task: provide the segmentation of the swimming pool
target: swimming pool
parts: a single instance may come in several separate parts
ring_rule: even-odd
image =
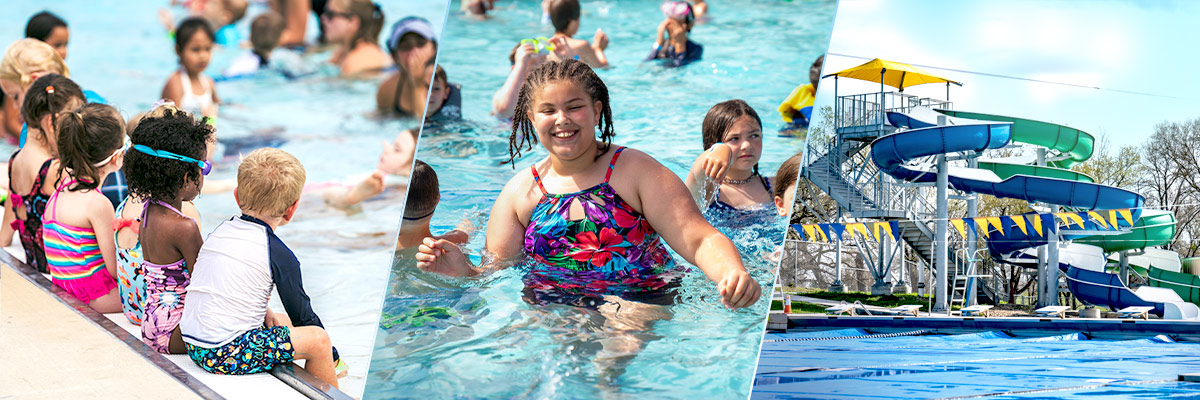
[[[272,136],[285,142],[279,147],[297,156],[306,167],[308,183],[345,180],[349,175],[370,173],[379,158],[381,140],[392,140],[401,129],[414,127],[415,123],[371,119],[377,80],[345,81],[325,72],[293,82],[274,75],[218,83],[217,89],[222,101],[218,138],[246,138],[258,131],[270,131]],[[293,249],[303,266],[305,288],[332,339],[350,367],[350,375],[339,382],[343,391],[357,397],[362,393],[384,285],[381,281],[386,273],[401,211],[402,193],[388,193],[364,204],[361,212],[351,215],[323,208],[318,200],[306,197],[295,220],[277,233]],[[85,88],[99,92],[128,117],[148,108],[159,97],[165,78],[177,68],[172,42],[157,21],[156,12],[169,2],[154,0],[120,1],[73,1],[52,2],[20,1],[4,3],[5,12],[0,17],[0,37],[4,47],[22,36],[27,17],[46,8],[66,19],[72,33],[67,62],[73,79]],[[406,15],[423,15],[440,30],[445,14],[445,1],[382,2],[387,25]],[[231,194],[203,195],[196,200],[205,234],[239,211]],[[207,73],[213,76],[243,50],[217,47]],[[236,155],[214,162],[215,170],[207,179],[236,179]],[[266,7],[254,1],[238,28],[247,36],[249,21]],[[330,56],[328,52],[305,56],[308,62],[319,65]],[[316,34],[315,18],[309,17],[310,38]],[[283,310],[277,299],[271,307]]]
[[[521,300],[521,271],[514,267],[478,281],[445,279],[416,272],[409,257],[396,259],[368,379],[368,392],[384,397],[443,397],[452,393],[473,397],[586,398],[602,396],[672,398],[745,398],[760,340],[767,295],[755,307],[732,313],[719,305],[713,284],[696,272],[687,275],[681,300],[668,310],[673,316],[648,328],[620,329],[600,325],[595,312],[575,307],[555,305],[534,308]],[[610,91],[617,135],[614,142],[648,152],[682,177],[701,150],[700,123],[709,107],[724,100],[741,97],[755,107],[764,121],[764,150],[760,170],[769,175],[803,143],[774,135],[782,125],[773,110],[793,87],[807,80],[808,65],[826,48],[834,10],[834,2],[754,2],[715,6],[713,21],[694,28],[692,39],[705,47],[703,60],[677,70],[640,62],[647,54],[660,18],[659,1],[628,2],[584,1],[581,36],[588,37],[600,26],[612,37],[607,55],[613,67],[598,72]],[[418,156],[438,172],[443,199],[432,222],[435,233],[451,229],[465,219],[483,227],[492,203],[514,169],[496,164],[507,159],[507,129],[489,114],[492,93],[503,83],[509,69],[507,53],[519,39],[548,35],[550,27],[541,25],[538,1],[500,2],[490,21],[476,21],[451,12],[438,58],[452,82],[462,84],[465,123],[427,127],[420,138]],[[763,259],[783,236],[781,220],[778,225],[723,231],[737,242],[755,278],[766,288],[775,279],[774,262]],[[628,340],[646,343],[641,351],[601,353],[600,341]],[[620,359],[625,372],[605,375],[593,359]],[[515,163],[521,169],[546,155],[540,148]],[[468,249],[482,249],[482,235],[474,235]]]
[[[1081,399],[1193,397],[1200,395],[1200,384],[1175,381],[1179,374],[1200,372],[1200,343],[1176,342],[1166,335],[1130,340],[1090,340],[1081,333],[1042,337],[1013,337],[1003,332],[993,331],[956,335],[928,335],[885,337],[863,337],[873,333],[860,329],[824,330],[766,334],[755,379],[752,399],[888,399],[983,397],[1005,399],[1054,398]]]

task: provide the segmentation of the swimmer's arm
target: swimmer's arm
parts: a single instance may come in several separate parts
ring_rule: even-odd
[[[376,95],[377,107],[378,111],[384,115],[388,115],[392,113],[392,108],[396,101],[395,94],[400,83],[400,73],[398,72],[385,79],[380,85]]]
[[[702,270],[710,280],[716,283],[725,303],[736,308],[749,306],[756,301],[761,290],[756,282],[747,273],[737,249],[732,242],[704,219],[698,208],[687,194],[687,187],[668,169],[649,157],[642,159],[629,157],[638,161],[625,167],[640,172],[636,175],[625,175],[637,179],[638,197],[643,207],[642,211],[650,224],[679,255]]]
[[[182,205],[180,211],[185,215],[191,218],[195,221],[196,227],[198,231],[202,231],[202,227],[200,221],[200,216],[198,210],[195,206],[193,202],[189,201],[185,201]]]
[[[532,44],[524,44],[518,51],[516,57],[516,61],[509,73],[504,84],[494,95],[492,100],[493,106],[492,114],[502,118],[511,118],[518,100],[519,90],[524,83],[530,69],[528,54],[532,48]]]
[[[493,256],[491,262],[477,267],[471,264],[460,248],[449,240],[437,238],[426,238],[415,256],[418,261],[418,269],[450,276],[476,276],[491,270],[501,269],[510,265],[523,255],[524,227],[517,216],[516,206],[520,193],[517,187],[523,182],[533,178],[523,179],[520,174],[507,183],[491,210],[486,235],[485,249]]]
[[[591,52],[585,56],[592,58],[590,59],[594,61],[594,66],[598,68],[603,68],[609,66],[604,50],[606,49],[608,40],[607,35],[598,28],[592,42],[587,42],[587,49]],[[581,55],[586,53],[580,52]]]
[[[4,122],[3,127],[5,131],[4,134],[15,138],[19,137],[22,125],[19,113],[19,108],[14,101],[10,98],[5,101],[3,108],[3,116]]]
[[[311,301],[308,295],[304,291],[299,260],[290,251],[287,247],[277,240],[271,240],[269,244],[271,248],[270,254],[274,256],[270,261],[270,267],[272,280],[276,287],[287,314],[296,326],[323,326],[319,318],[311,306]]]
[[[670,18],[660,23],[657,29],[657,32],[655,36],[655,44],[656,48],[661,48],[664,43],[663,38],[664,34],[666,33],[668,24],[670,23]]]
[[[183,92],[181,84],[179,80],[184,78],[177,72],[169,77],[162,91],[161,98],[172,101],[177,105],[181,104],[181,99],[183,95]]]
[[[469,237],[468,233],[461,230],[456,229],[435,237],[436,239],[447,240],[453,243],[458,244],[464,244],[469,241]]]
[[[4,208],[3,219],[3,225],[0,225],[0,246],[6,247],[12,243],[13,237],[15,232],[11,225],[15,219],[15,214],[11,205],[12,198],[10,192],[10,196]]]
[[[685,182],[694,200],[699,200],[703,188],[708,191],[709,196],[715,195],[715,183],[724,178],[732,161],[732,152],[728,146],[723,143],[716,143],[697,158],[687,176]],[[704,205],[710,202],[714,199],[710,197],[705,199]]]
[[[203,238],[200,232],[200,228],[197,220],[191,220],[183,219],[181,223],[170,224],[166,230],[165,236],[180,254],[185,262],[185,267],[189,274],[193,273],[198,253],[203,243]]]
[[[280,36],[278,45],[282,47],[296,45],[300,45],[304,44],[304,36],[306,31],[307,15],[310,10],[310,2],[307,0],[280,0],[283,9],[282,12],[285,18],[284,29]]]

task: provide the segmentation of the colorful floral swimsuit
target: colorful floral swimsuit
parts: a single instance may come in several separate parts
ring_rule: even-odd
[[[179,324],[182,316],[190,275],[182,258],[174,263],[163,265],[151,263],[143,258],[143,265],[145,272],[146,299],[141,329],[143,342],[160,353],[167,353],[172,332]],[[147,212],[151,203],[164,207],[186,218],[192,219],[170,205],[161,201],[153,200],[145,203],[141,218],[141,229],[145,227]]]
[[[659,304],[672,304],[683,270],[676,266],[659,237],[643,216],[620,198],[609,183],[614,165],[624,146],[613,153],[604,182],[585,190],[564,194],[547,193],[535,168],[530,168],[543,196],[535,207],[525,234],[524,251],[538,262],[524,278],[526,299],[539,303],[549,301],[593,308],[602,302],[601,295],[614,295],[630,300]],[[571,205],[577,202],[583,208],[584,218],[578,221],[570,220]]]
[[[123,313],[130,322],[136,325],[141,325],[146,301],[146,279],[140,239],[130,248],[123,248],[117,239],[121,229],[132,229],[134,234],[138,233],[141,219],[128,219],[122,217],[125,205],[130,201],[131,197],[126,197],[117,207],[115,211],[114,228],[114,239],[118,266],[117,270],[119,289],[122,300]]]
[[[26,216],[24,220],[14,219],[10,225],[18,234],[25,253],[25,259],[27,264],[36,268],[43,273],[49,272],[43,247],[42,218],[49,196],[42,193],[41,189],[47,173],[54,159],[47,159],[41,166],[35,178],[29,193],[23,196],[17,193],[12,187],[12,163],[20,149],[11,156],[9,164],[9,190],[11,201],[11,208],[15,215],[18,205],[23,206],[26,211]]]

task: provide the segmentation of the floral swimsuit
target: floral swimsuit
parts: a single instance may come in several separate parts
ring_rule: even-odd
[[[538,262],[525,277],[526,295],[541,302],[549,301],[595,307],[602,295],[615,295],[626,299],[659,304],[671,304],[683,270],[676,266],[659,237],[644,217],[616,194],[608,179],[623,147],[614,152],[603,182],[588,189],[566,194],[547,193],[535,168],[530,168],[543,196],[535,207],[525,234],[524,251]],[[578,202],[585,214],[582,220],[570,220],[571,205]]]

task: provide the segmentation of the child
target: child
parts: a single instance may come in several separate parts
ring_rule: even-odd
[[[555,30],[554,36],[566,39],[569,47],[583,62],[594,68],[600,68],[609,66],[604,52],[607,47],[609,38],[602,30],[597,29],[591,43],[585,40],[572,38],[579,29],[581,12],[578,0],[550,0],[546,7]]]
[[[614,132],[607,88],[593,70],[579,60],[550,61],[532,71],[521,91],[510,138],[510,163],[539,141],[550,156],[516,175],[507,183],[493,207],[488,225],[487,251],[496,256],[492,265],[471,266],[458,246],[445,239],[425,238],[416,257],[420,269],[452,276],[471,276],[506,266],[528,254],[539,263],[526,275],[527,300],[535,303],[558,302],[593,307],[619,302],[673,304],[679,273],[657,232],[687,261],[698,266],[716,285],[725,305],[738,309],[755,303],[760,293],[759,285],[749,276],[733,243],[705,221],[688,196],[686,187],[666,168],[644,153],[634,150],[623,152],[626,148],[609,145]]]
[[[549,52],[555,52],[559,59],[571,59],[574,55],[567,43],[567,39],[562,37],[549,38],[549,44],[535,43],[530,43],[526,41],[517,44],[512,50],[509,57],[511,67],[510,72],[503,86],[493,95],[493,107],[492,114],[501,119],[507,120],[512,118],[520,88],[522,87],[529,72],[546,61]],[[543,54],[538,46],[550,50]]]
[[[647,60],[662,59],[666,60],[665,66],[679,67],[700,59],[702,55],[702,46],[691,41],[687,36],[694,25],[695,15],[691,4],[685,1],[667,1],[662,4],[661,9],[667,18],[659,25],[656,35],[654,48]],[[664,43],[663,38],[664,34],[668,34],[668,41]]]
[[[283,30],[283,17],[274,11],[267,11],[255,17],[251,23],[251,33],[250,40],[253,48],[236,57],[222,73],[225,78],[231,78],[240,76],[251,75],[259,70],[268,66],[271,52],[278,45],[280,36]]]
[[[771,180],[758,174],[758,164],[762,151],[761,122],[756,112],[745,101],[736,99],[720,103],[712,107],[705,116],[702,126],[703,143],[706,151],[695,161],[686,181],[693,197],[706,206],[705,214],[711,221],[715,219],[728,222],[760,222],[755,218],[745,218],[752,216],[771,217],[772,189]],[[701,198],[702,192],[708,196]]]
[[[162,91],[162,98],[173,101],[179,108],[193,114],[216,118],[220,101],[215,90],[215,83],[213,79],[203,74],[211,59],[214,40],[213,28],[202,18],[192,17],[182,20],[175,32],[175,49],[180,61],[181,69],[169,77]]]
[[[820,78],[820,74],[823,64],[823,55],[821,55],[811,65],[809,73],[810,83],[796,87],[778,108],[782,119],[787,125],[781,129],[780,135],[791,136],[800,136],[806,132],[811,119],[812,110],[815,100],[816,91]]]
[[[336,388],[335,363],[342,365],[303,288],[299,262],[291,251],[274,233],[275,229],[288,223],[294,217],[305,181],[305,170],[297,159],[284,151],[272,148],[260,148],[246,156],[238,168],[238,187],[233,194],[243,215],[223,222],[209,235],[199,252],[188,289],[188,300],[179,326],[190,358],[201,368],[213,373],[238,375],[267,371],[276,365],[298,359],[307,359],[303,369]],[[293,327],[281,316],[276,316],[267,306],[273,287],[277,289]]]
[[[384,15],[378,4],[373,3],[369,0],[330,0],[321,16],[326,28],[325,34],[328,41],[336,46],[330,62],[339,67],[342,76],[357,76],[369,73],[375,73],[392,66],[392,60],[383,51],[377,43],[384,21]]]
[[[47,11],[43,11],[36,14],[29,19],[25,29],[25,37],[40,40],[52,46],[62,59],[67,58],[67,47],[69,40],[70,33],[67,24],[59,17]]]
[[[57,136],[55,132],[59,111],[77,109],[85,103],[83,92],[73,81],[58,74],[49,74],[38,79],[29,87],[22,110],[22,117],[31,123],[27,144],[12,155],[9,161],[9,185],[10,201],[5,209],[4,222],[11,230],[4,229],[3,243],[10,243],[12,230],[18,233],[25,255],[26,263],[44,273],[48,272],[45,253],[43,247],[42,218],[47,202],[59,178],[57,165],[53,165],[57,151]]]
[[[214,139],[212,127],[181,111],[168,108],[157,115],[142,119],[131,135],[134,151],[127,156],[127,174],[131,195],[144,201],[138,234],[146,285],[144,316],[141,325],[143,342],[160,353],[182,354],[186,351],[178,327],[187,295],[187,285],[203,240],[196,220],[179,211],[187,201],[193,200],[199,193],[205,176],[212,168],[207,160],[208,143]]]
[[[467,231],[457,229],[435,236],[430,229],[430,222],[438,204],[441,198],[438,178],[435,171],[426,163],[420,160],[416,160],[411,175],[403,219],[397,241],[397,250],[403,253],[415,254],[418,247],[426,237],[432,237],[436,240],[445,240],[458,244],[466,243],[469,239]]]
[[[116,206],[114,225],[115,246],[118,265],[118,282],[124,314],[133,325],[141,325],[147,300],[146,285],[146,271],[142,254],[142,246],[138,236],[143,218],[141,213],[145,206],[143,199],[127,196]],[[163,117],[167,111],[175,111],[174,105],[164,104],[132,118],[126,125],[126,134],[131,137],[143,119]],[[199,228],[199,215],[192,202],[184,202],[180,210],[186,216],[196,221]]]
[[[117,265],[112,241],[98,240],[97,231],[107,235],[112,226],[114,211],[112,205],[98,190],[99,183],[110,173],[121,168],[124,152],[124,123],[116,109],[110,106],[91,103],[72,111],[59,115],[56,127],[58,138],[59,172],[62,181],[48,199],[43,219],[45,251],[50,273],[55,284],[100,313],[120,312],[122,308],[115,278]]]
[[[18,115],[20,109],[24,103],[24,95],[26,90],[37,78],[50,73],[62,75],[69,78],[68,68],[63,60],[53,48],[46,43],[36,39],[25,38],[17,41],[8,47],[0,64],[0,88],[5,93],[6,102],[13,112],[6,111],[6,115]],[[21,131],[19,143],[24,141],[25,133]],[[15,117],[5,119],[19,122],[19,118]]]
[[[435,71],[434,80],[431,86],[428,103],[426,110],[426,122],[433,121],[456,121],[462,119],[461,110],[461,84],[449,83],[446,72],[439,64]]]
[[[778,169],[776,173],[776,178],[777,184],[774,190],[774,200],[779,217],[789,217],[793,206],[803,154],[797,153],[785,161]]]
[[[380,84],[376,97],[378,109],[382,114],[413,118],[425,115],[425,108],[427,104],[428,90],[437,51],[436,36],[430,23],[423,18],[409,16],[396,22],[387,41],[389,52],[398,68],[397,72],[386,79]]]

